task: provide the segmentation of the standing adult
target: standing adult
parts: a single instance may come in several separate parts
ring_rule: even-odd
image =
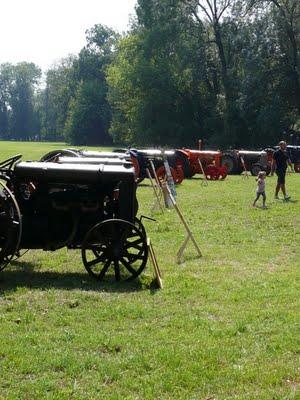
[[[289,200],[290,196],[287,195],[285,185],[285,183],[286,171],[289,164],[292,169],[292,164],[289,158],[287,151],[286,152],[287,145],[285,141],[281,141],[279,144],[279,149],[274,152],[273,155],[273,161],[274,165],[273,170],[274,172],[274,166],[278,179],[277,184],[275,192],[275,199],[279,199],[278,195],[280,190],[282,191],[285,200]]]

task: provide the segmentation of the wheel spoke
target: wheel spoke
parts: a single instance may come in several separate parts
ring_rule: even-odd
[[[132,249],[131,248],[136,250],[141,251],[143,250],[143,247],[141,246],[130,246],[130,247],[129,246],[126,250],[128,254],[128,250]]]
[[[100,281],[101,280],[103,279],[111,264],[111,259],[108,259],[105,264],[98,277]]]
[[[129,261],[134,262],[138,260],[143,260],[144,258],[144,256],[139,254],[131,254],[129,252],[127,257],[131,260]]]
[[[140,236],[139,235],[139,234],[133,230],[126,236],[126,240]]]
[[[128,262],[123,258],[121,258],[121,261],[122,263],[129,272],[133,275],[137,274],[135,273],[137,272],[133,269],[135,268],[132,268],[129,262]]]
[[[104,255],[106,254],[102,254],[102,255],[98,257],[94,260],[87,262],[87,265],[89,268],[101,262],[103,262],[108,258]]]
[[[93,248],[89,250],[92,251],[95,257],[98,257],[102,256],[101,257],[105,254],[107,254],[107,249],[101,250],[103,249],[97,249]]]
[[[114,265],[115,275],[116,281],[120,281],[121,280],[120,273],[120,269],[119,265],[118,260],[114,260]]]
[[[127,249],[131,247],[138,248],[136,247],[138,244],[142,244],[143,242],[142,238],[140,238],[132,242],[128,242],[127,240],[127,244],[125,246],[126,250]]]
[[[120,235],[120,241],[121,243],[127,239],[131,237],[132,233],[132,231],[130,234],[129,229],[131,229],[131,227],[124,226],[126,227],[123,227],[122,233]]]
[[[99,245],[100,244],[95,244],[89,243],[85,248],[87,249],[85,250],[90,250],[98,252],[107,250],[107,246],[103,244]]]

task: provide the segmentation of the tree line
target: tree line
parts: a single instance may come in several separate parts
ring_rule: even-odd
[[[75,145],[99,145],[108,144],[194,146],[199,137],[214,146],[258,147],[272,144],[286,134],[299,129],[300,117],[300,2],[296,0],[138,0],[130,29],[122,35],[105,26],[95,25],[86,32],[86,45],[78,54],[64,58],[42,75],[40,68],[32,63],[0,64],[0,135],[1,139],[65,141]]]

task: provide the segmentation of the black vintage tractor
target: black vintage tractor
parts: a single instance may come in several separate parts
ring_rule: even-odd
[[[228,174],[233,175],[241,174],[245,170],[250,171],[253,176],[257,176],[259,171],[265,171],[268,175],[271,171],[271,167],[273,150],[271,149],[260,150],[262,151],[240,150],[228,150],[223,152],[222,159],[222,165],[227,166]]]
[[[167,161],[169,165],[172,177],[175,184],[181,184],[184,178],[184,172],[180,165],[179,167],[176,162],[176,150],[146,149],[131,149],[130,152],[132,161],[138,173],[139,180],[140,182],[147,177],[146,169],[148,169],[153,176],[153,169],[151,165],[152,164],[155,170],[157,176],[159,180],[164,180],[166,176],[165,161]]]
[[[49,152],[40,159],[44,162],[52,161],[56,161],[62,157],[91,159],[96,159],[119,160],[117,162],[124,162],[124,160],[132,163],[135,171],[136,181],[139,183],[143,181],[147,176],[147,170],[148,168],[153,178],[152,164],[159,179],[164,179],[166,174],[164,162],[167,160],[169,164],[171,173],[175,184],[180,184],[184,178],[184,172],[181,167],[177,165],[176,158],[176,151],[172,150],[148,149],[130,149],[121,149],[116,151],[110,152],[83,150],[66,149],[56,150]]]
[[[21,156],[19,155],[0,163],[0,270],[6,267],[21,249],[42,249],[46,251],[54,251],[63,247],[81,250],[83,264],[90,275],[99,280],[112,278],[118,281],[137,278],[146,266],[148,255],[147,241],[144,227],[136,218],[138,204],[136,197],[136,183],[133,167],[125,161],[124,164],[73,163],[45,162],[20,162]]]
[[[294,168],[295,172],[300,173],[300,146],[294,145],[288,145],[287,147],[287,151],[289,155],[291,161],[294,166]]]

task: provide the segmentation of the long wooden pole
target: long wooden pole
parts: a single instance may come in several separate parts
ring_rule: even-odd
[[[150,164],[153,175],[157,185],[161,191],[161,186],[158,178],[156,172],[154,165],[152,160],[150,160]]]
[[[243,157],[241,155],[240,159],[241,157],[241,162],[245,173],[244,177],[245,175],[248,179],[249,177],[249,176],[248,172],[246,168],[245,162]]]
[[[151,242],[150,238],[147,239],[147,244],[149,251],[150,256],[156,279],[159,288],[163,289],[163,283],[161,274],[160,270],[155,253]]]
[[[164,210],[161,204],[160,199],[160,195],[157,191],[158,188],[158,190],[162,190],[158,186],[156,190],[155,184],[154,186],[153,180],[151,176],[151,174],[148,168],[146,168],[146,173],[148,178],[149,178],[154,194],[156,198],[156,202],[154,204],[152,208],[153,211],[157,203],[162,212],[164,212]]]
[[[200,159],[200,157],[198,160],[202,174],[203,174],[204,180],[205,181],[201,182],[207,186],[208,184],[207,178],[205,173],[204,170],[203,165]]]
[[[199,257],[203,257],[200,249],[188,225],[175,200],[167,184],[165,182],[161,185],[163,185],[163,189],[167,191],[170,199],[187,233],[187,236],[179,252],[182,258],[182,256],[183,252],[187,244],[189,239],[191,239],[197,252]]]

